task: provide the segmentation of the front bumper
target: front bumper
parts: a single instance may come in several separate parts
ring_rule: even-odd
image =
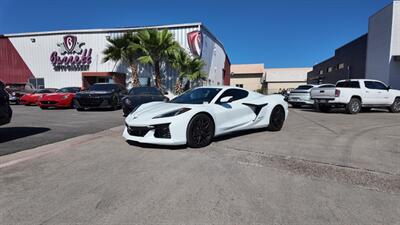
[[[43,107],[49,107],[64,108],[68,108],[72,106],[72,100],[70,99],[63,99],[65,100],[57,99],[43,99],[38,102],[38,106]]]
[[[182,117],[181,119],[177,119],[178,116],[175,117],[154,119],[148,124],[139,123],[131,122],[126,121],[125,129],[122,135],[125,139],[141,143],[160,145],[183,145],[187,143],[186,136],[186,130],[189,119],[186,117]],[[170,135],[170,138],[160,138],[155,127],[160,125],[164,125],[168,124],[169,131]],[[128,126],[133,127],[149,127],[149,129],[144,135],[142,134],[130,135],[133,133],[128,131]],[[129,117],[126,119],[129,120]]]
[[[111,98],[96,98],[90,99],[91,98],[81,99],[77,98],[79,99],[74,99],[74,103],[75,108],[86,108],[95,109],[108,108],[112,108]]]

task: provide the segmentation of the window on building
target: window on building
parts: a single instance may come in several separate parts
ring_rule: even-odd
[[[338,66],[338,69],[343,69],[345,65],[344,63],[339,63],[341,64],[338,64],[337,68]]]
[[[324,72],[324,70],[320,70],[319,73],[321,76]]]
[[[234,86],[238,87],[243,88],[243,84],[237,84]]]
[[[333,67],[331,66],[332,67],[328,67],[327,71],[328,73],[333,71]]]

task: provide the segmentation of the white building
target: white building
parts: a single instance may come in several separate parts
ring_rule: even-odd
[[[369,18],[368,43],[367,51],[366,72],[366,78],[377,79],[382,81],[390,85],[394,88],[400,89],[400,1],[395,1],[379,11]]]
[[[205,26],[200,23],[187,24],[110,29],[70,30],[43,32],[0,35],[0,80],[6,83],[23,82],[31,82],[38,86],[53,88],[59,88],[69,86],[87,87],[96,82],[107,82],[130,83],[130,69],[128,65],[111,61],[103,63],[103,52],[108,43],[107,39],[120,36],[127,32],[134,32],[145,29],[168,29],[179,43],[189,54],[199,56],[207,63],[203,69],[208,75],[207,84],[215,85],[229,84],[230,63],[223,46],[208,30]],[[164,87],[171,89],[175,86],[176,79],[176,72],[164,64],[162,68],[162,76]],[[154,84],[152,67],[139,65],[139,77]]]

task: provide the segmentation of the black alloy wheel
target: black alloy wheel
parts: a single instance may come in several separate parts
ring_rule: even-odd
[[[356,114],[360,112],[362,107],[361,105],[361,101],[359,99],[355,98],[351,98],[350,102],[346,105],[346,112],[349,114]]]
[[[119,99],[117,95],[113,95],[111,100],[112,108],[115,110],[117,110],[119,106]]]
[[[190,120],[190,121],[188,125],[187,132],[187,145],[192,148],[199,148],[204,147],[210,144],[211,143],[214,136],[215,129],[215,125],[213,121],[208,115],[201,113],[196,115]]]
[[[283,107],[279,105],[277,106],[275,106],[272,111],[270,117],[269,126],[268,124],[267,130],[272,131],[279,131],[282,129],[285,119],[285,111]]]
[[[393,103],[390,107],[390,109],[389,107],[390,112],[395,113],[399,113],[400,111],[400,98],[396,98]]]

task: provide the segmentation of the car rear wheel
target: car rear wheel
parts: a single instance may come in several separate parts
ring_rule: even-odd
[[[395,113],[399,113],[400,111],[400,98],[396,98],[393,103],[390,107],[390,109],[389,107],[390,112]]]
[[[203,113],[202,113],[195,115],[190,121],[188,125],[187,132],[187,145],[190,147],[195,148],[199,148],[204,147],[210,144],[211,143],[214,136],[215,126],[213,120],[207,115]]]
[[[346,105],[346,112],[349,114],[356,114],[360,112],[361,110],[361,101],[359,99],[355,98],[351,98],[350,102]]]
[[[48,107],[44,106],[40,106],[41,109],[48,109]]]
[[[267,130],[272,131],[279,131],[282,129],[285,119],[285,111],[283,107],[281,106],[275,106],[272,111],[270,116],[270,120],[268,125]]]
[[[292,107],[295,108],[301,108],[301,104],[299,104],[291,103]]]

